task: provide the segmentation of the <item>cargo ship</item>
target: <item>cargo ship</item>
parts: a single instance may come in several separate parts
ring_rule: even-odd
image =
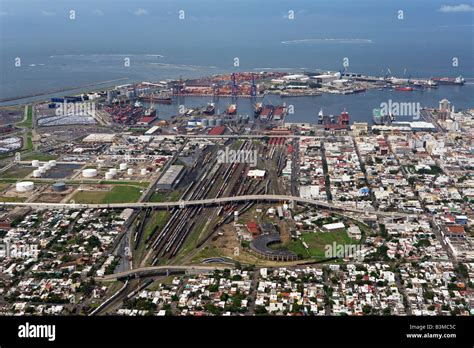
[[[318,114],[318,119],[317,123],[319,124],[323,124],[324,117],[323,110],[323,109],[321,108]]]
[[[273,111],[274,109],[272,105],[268,105],[264,106],[262,111],[260,112],[260,116],[259,114],[261,120],[267,120],[271,119],[272,115],[273,115]]]
[[[375,108],[377,109],[373,109],[373,121],[375,125],[384,125],[391,124],[394,120],[394,118],[392,114],[387,115],[383,115],[381,109]]]
[[[170,94],[166,94],[161,93],[157,94],[140,95],[139,98],[142,101],[154,102],[160,104],[168,104],[168,105],[172,103],[172,98]]]
[[[227,108],[226,113],[229,115],[235,115],[237,111],[237,107],[236,104],[230,104]]]
[[[211,103],[208,103],[203,112],[204,114],[209,115],[214,115],[215,111],[215,103],[209,102]]]
[[[149,107],[151,108],[146,109],[144,113],[144,116],[147,117],[156,117],[157,113],[157,110],[153,107]]]
[[[348,129],[350,121],[350,117],[348,113],[344,108],[344,110],[337,118],[333,115],[324,115],[322,110],[321,108],[318,114],[318,124],[323,125],[325,130],[343,130]]]
[[[425,88],[438,88],[438,84],[431,79],[429,79],[426,83],[422,83],[421,86]]]
[[[273,120],[276,121],[284,120],[284,119],[286,115],[286,111],[287,111],[285,106],[276,106],[273,112]]]
[[[256,118],[260,115],[263,110],[263,104],[261,103],[256,103],[254,111],[254,117]]]
[[[461,76],[459,76],[455,78],[441,77],[443,78],[432,78],[433,81],[439,85],[463,85],[465,81],[463,77]]]

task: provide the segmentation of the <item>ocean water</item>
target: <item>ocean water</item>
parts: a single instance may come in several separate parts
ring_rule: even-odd
[[[138,0],[133,2],[122,0],[1,0],[0,5],[0,99],[23,96],[126,78],[116,84],[138,81],[155,81],[167,78],[194,77],[233,71],[259,71],[267,69],[283,69],[291,71],[316,70],[341,70],[343,59],[348,58],[350,72],[383,75],[390,69],[393,75],[404,77],[462,76],[474,78],[474,44],[472,6],[468,0],[465,7],[442,7],[459,5],[460,1],[442,0],[319,0],[284,1],[280,0]],[[439,99],[446,97],[459,107],[472,107],[473,87],[469,84],[462,87],[441,87],[437,90],[406,93],[382,91],[370,91],[363,94],[345,96],[333,95],[311,98],[285,99],[285,103],[295,103],[295,121],[307,121],[322,107],[330,113],[339,113],[345,107],[357,120],[371,115],[371,110],[388,99],[419,102],[423,105],[436,105]],[[15,67],[15,58],[21,58],[21,67]],[[238,67],[233,65],[236,56],[240,63]],[[124,65],[126,57],[130,60],[130,67]],[[75,11],[75,19],[70,19],[71,11]],[[458,65],[453,67],[453,58],[457,59]]]

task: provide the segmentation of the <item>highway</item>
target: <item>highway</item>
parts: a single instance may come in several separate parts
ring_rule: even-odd
[[[185,272],[194,274],[201,273],[207,273],[218,269],[223,270],[230,267],[220,266],[178,266],[153,266],[137,268],[122,272],[106,275],[102,277],[96,277],[95,280],[98,281],[114,281],[120,278],[128,277],[129,276],[157,274],[167,274],[185,273]]]
[[[385,212],[372,210],[368,211],[360,209],[342,206],[331,203],[294,196],[288,195],[244,195],[242,196],[224,197],[203,199],[184,201],[158,202],[113,203],[109,204],[83,204],[61,203],[44,203],[22,202],[0,202],[0,207],[19,206],[28,207],[38,209],[107,209],[144,208],[149,207],[159,209],[159,208],[166,209],[177,207],[184,208],[189,206],[206,205],[218,205],[233,202],[248,202],[252,201],[281,202],[294,202],[318,206],[322,208],[354,213],[359,214],[374,214],[384,217],[416,217],[420,215],[397,212]]]

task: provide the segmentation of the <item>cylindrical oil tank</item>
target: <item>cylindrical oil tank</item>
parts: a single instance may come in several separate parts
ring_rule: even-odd
[[[38,160],[33,160],[32,162],[32,166],[35,167],[39,167],[40,165]]]
[[[86,178],[91,178],[97,176],[97,170],[95,169],[84,169],[82,172],[82,176]]]
[[[52,185],[53,190],[57,192],[61,192],[66,190],[66,184],[63,182],[57,182]]]
[[[113,179],[114,175],[112,173],[108,172],[105,174],[105,179],[108,180],[109,180]]]
[[[16,183],[16,191],[19,192],[27,192],[32,191],[34,187],[34,183],[30,181],[22,181],[24,182],[20,182]]]
[[[127,174],[130,176],[133,175],[134,171],[132,168],[130,168],[127,170]]]
[[[110,172],[113,176],[117,175],[117,169],[116,168],[112,168],[109,170],[109,174]]]
[[[127,163],[121,163],[119,166],[120,170],[122,171],[127,169]]]

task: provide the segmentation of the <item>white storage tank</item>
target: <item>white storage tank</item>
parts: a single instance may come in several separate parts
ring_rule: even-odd
[[[49,170],[51,167],[49,163],[45,163],[43,167],[45,170]]]
[[[50,167],[55,167],[57,163],[56,160],[51,160],[48,162]]]
[[[120,170],[122,171],[127,169],[127,163],[121,163],[119,166]]]
[[[147,174],[147,170],[144,168],[142,168],[140,173],[142,174],[140,175],[146,175]]]
[[[113,174],[109,172],[108,171],[105,175],[105,179],[108,180],[114,179],[113,178]]]
[[[116,174],[117,176],[117,169],[116,168],[112,168],[109,170],[109,174],[110,173],[115,176]]]
[[[36,178],[41,177],[41,171],[39,169],[35,169],[37,170],[34,170],[32,176]]]
[[[22,181],[24,182],[20,182],[16,183],[16,191],[19,192],[27,192],[32,191],[34,187],[34,183],[30,181]]]
[[[39,167],[40,165],[38,160],[33,160],[32,163],[32,167]]]
[[[95,169],[84,169],[82,172],[82,176],[86,178],[91,178],[97,176],[97,170]]]
[[[46,173],[46,168],[44,166],[40,166],[42,167],[38,167],[40,168],[38,169],[42,175],[43,174]]]
[[[131,176],[132,174],[133,176],[134,170],[131,168],[130,168],[127,170],[127,174]]]

